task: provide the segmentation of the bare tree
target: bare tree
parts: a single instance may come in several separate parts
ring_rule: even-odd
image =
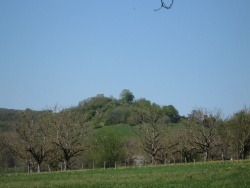
[[[26,110],[16,124],[16,131],[19,142],[17,143],[13,142],[11,147],[13,152],[19,156],[23,158],[27,158],[29,156],[28,154],[36,161],[37,165],[37,172],[40,172],[40,167],[45,158],[51,153],[53,149],[51,146],[50,141],[48,138],[47,134],[47,130],[48,128],[45,120],[47,116],[46,112],[41,113],[37,113],[30,110]]]
[[[149,155],[151,159],[151,163],[154,164],[158,161],[162,162],[162,153],[166,153],[164,152],[171,147],[168,142],[166,132],[167,134],[167,128],[166,124],[159,123],[162,121],[158,121],[162,118],[162,112],[160,106],[156,105],[157,104],[152,104],[148,101],[142,99],[142,100],[138,101],[135,103],[134,112],[135,113],[134,117],[136,123],[139,124],[135,132],[140,138],[144,151]]]
[[[86,150],[86,145],[87,135],[89,135],[90,131],[90,130],[85,124],[81,122],[80,118],[78,117],[78,113],[76,109],[65,109],[57,113],[53,113],[53,116],[50,123],[51,124],[50,129],[50,138],[53,145],[54,145],[58,155],[59,159],[63,161],[64,163],[64,170],[71,169],[72,165],[74,157],[78,156],[83,152]]]
[[[220,121],[220,112],[218,112],[214,115],[211,113],[207,112],[207,110],[203,109],[196,109],[198,110],[193,110],[190,116],[189,117],[189,122],[187,127],[193,143],[203,152],[204,152],[204,157],[206,161],[211,157],[211,153],[212,149],[219,145],[219,143],[216,143],[216,128],[218,124]]]
[[[1,148],[0,149],[0,166],[10,167],[14,167],[18,161],[17,162],[17,157],[13,151],[12,153],[11,147],[10,149],[11,143],[16,142],[16,139],[13,139],[13,132],[6,131],[8,132],[0,132],[0,144]]]

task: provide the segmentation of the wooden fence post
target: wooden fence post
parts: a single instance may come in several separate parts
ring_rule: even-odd
[[[51,171],[51,169],[49,165],[48,164],[48,169],[50,173]]]

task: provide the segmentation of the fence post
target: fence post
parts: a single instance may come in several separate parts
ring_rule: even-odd
[[[115,171],[117,169],[117,165],[115,160]]]
[[[15,165],[15,175],[17,175],[17,167]]]
[[[67,169],[67,165],[65,160],[64,162],[64,171],[68,170]]]
[[[48,169],[50,173],[51,171],[50,166],[48,164]]]
[[[181,151],[181,163],[182,165],[183,158],[182,153],[182,149]]]
[[[95,169],[95,165],[93,161],[93,171]]]
[[[106,160],[104,163],[104,171],[106,168]]]

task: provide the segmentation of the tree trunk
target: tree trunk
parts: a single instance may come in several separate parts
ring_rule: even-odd
[[[152,155],[151,158],[151,164],[156,164],[155,155]]]

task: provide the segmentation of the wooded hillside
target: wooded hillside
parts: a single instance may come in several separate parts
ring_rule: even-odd
[[[127,165],[132,165],[138,157],[142,160],[152,164],[162,164],[172,162],[188,162],[217,160],[246,159],[250,153],[250,110],[244,107],[241,111],[237,112],[227,119],[222,119],[220,111],[211,111],[201,108],[194,109],[187,117],[181,117],[176,108],[172,105],[161,106],[146,99],[140,99],[134,100],[134,96],[132,92],[128,90],[122,90],[119,100],[112,97],[107,97],[101,94],[91,98],[80,101],[78,106],[67,108],[54,107],[54,108],[41,111],[35,111],[28,109],[22,111],[16,110],[0,109],[1,143],[0,141],[1,163],[2,166],[14,166],[21,161],[26,161],[28,167],[40,172],[48,165],[50,169],[57,170],[62,167],[64,170],[77,168],[77,164],[82,163],[86,166],[92,166],[94,161],[97,167],[102,166],[104,161],[109,167],[113,166],[117,163],[123,163]],[[126,136],[122,136],[121,131],[125,132]],[[115,125],[118,129],[112,129]],[[121,130],[119,134],[117,130]]]

